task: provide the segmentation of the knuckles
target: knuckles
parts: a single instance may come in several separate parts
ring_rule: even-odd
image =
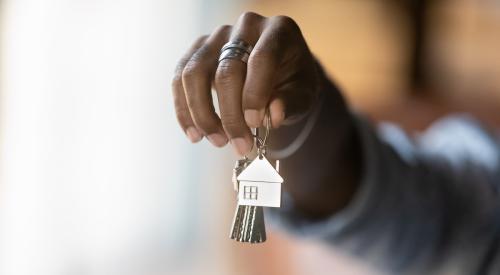
[[[205,42],[209,36],[210,35],[203,35],[201,36],[196,40],[194,44],[197,45],[198,45]]]
[[[239,21],[243,24],[253,24],[266,18],[261,15],[254,12],[248,11],[243,13],[242,13],[239,18]]]
[[[192,58],[192,56],[186,56],[179,60],[179,61],[174,71],[174,74],[171,83],[172,87],[177,87],[182,84],[182,78],[184,70],[186,66]],[[203,47],[206,40],[208,39],[209,35],[202,35],[204,36],[200,36],[193,44],[196,48],[197,45],[201,45],[201,47]]]
[[[184,66],[180,74],[178,69],[176,74],[177,75],[173,77],[179,79],[179,73],[181,76],[182,80],[187,81],[192,81],[199,77],[203,77],[203,74],[207,73],[208,58],[213,54],[213,48],[208,44],[203,44],[196,50],[188,60],[184,62]]]
[[[272,23],[270,28],[273,28],[272,36],[273,36],[274,45],[270,45],[270,47],[277,47],[285,45],[292,46],[296,46],[300,44],[303,39],[300,29],[296,22],[292,18],[285,16],[276,16],[271,19]]]
[[[202,63],[202,62],[199,61],[195,59],[190,59],[192,60],[188,61],[184,68],[182,72],[182,80],[186,82],[191,82],[195,81],[200,78],[202,78],[205,73],[205,69]]]
[[[184,58],[178,62],[178,63],[174,72],[171,83],[173,89],[178,88],[180,84],[181,86],[182,81],[182,77],[183,71],[187,62],[188,62],[188,59]]]
[[[189,62],[185,67],[182,73],[182,79],[184,82],[188,82],[195,81],[195,80],[201,73],[199,66],[198,65],[191,62]]]
[[[206,60],[208,56],[213,55],[214,51],[206,41],[209,37],[207,34],[198,38],[196,43],[202,44],[198,50],[196,50],[188,60],[181,60],[172,80],[172,85],[178,85],[182,81],[193,81],[198,78],[203,76],[206,71],[207,64]],[[240,24],[248,25],[252,25],[264,20],[269,20],[271,24],[269,26],[274,28],[276,40],[282,41],[289,40],[290,36],[300,32],[298,25],[293,19],[287,16],[276,16],[268,18],[254,12],[249,11],[241,14],[239,20]],[[275,59],[278,52],[269,44],[268,50],[262,49],[254,49],[248,63],[248,67],[258,67],[267,61]],[[223,61],[218,67],[214,80],[217,85],[225,85],[233,75],[231,68]],[[231,25],[221,25],[213,33],[230,33],[233,28]]]
[[[214,50],[212,48],[209,44],[203,44],[194,52],[189,61],[190,62],[203,62],[204,60],[205,59],[212,54],[213,54]]]
[[[212,33],[217,34],[221,33],[224,34],[229,34],[231,31],[233,27],[234,26],[228,25],[222,25],[218,27],[214,30],[214,32]]]
[[[290,17],[281,15],[280,16],[276,16],[271,18],[271,19],[273,22],[279,28],[289,32],[295,32],[299,31],[299,29],[298,25],[295,21],[295,20]]]
[[[239,18],[238,22],[243,25],[253,25],[262,21],[270,21],[271,25],[273,25],[285,31],[294,32],[300,32],[300,29],[298,25],[295,20],[288,16],[280,15],[267,18],[261,15],[250,11],[248,11],[241,14]],[[230,25],[225,27],[231,27]]]
[[[284,47],[295,47],[299,44],[301,35],[300,28],[294,20],[287,16],[276,16],[268,18],[253,12],[246,12],[240,15],[238,23],[247,26],[255,26],[259,25],[269,28],[270,34],[269,41],[265,46],[254,49],[249,58],[247,67],[257,71],[261,67],[279,63],[282,56],[285,52]],[[179,62],[172,79],[172,86],[182,90],[183,83],[193,83],[212,76],[216,87],[228,87],[237,75],[239,73],[228,60],[224,60],[219,63],[214,72],[214,63],[211,57],[216,56],[219,50],[210,46],[210,37],[205,35],[198,38],[196,43],[200,47],[190,56],[183,59]],[[206,134],[216,132],[220,126],[220,122],[229,135],[238,136],[246,130],[246,125],[241,114],[234,114],[221,112],[221,121],[208,110],[205,102],[201,102],[198,96],[190,96],[187,101],[187,106],[177,106],[176,111],[178,119],[181,123],[191,120]],[[245,90],[242,100],[245,106],[262,106],[266,104],[267,98],[261,97],[257,91]],[[234,27],[230,25],[223,25],[214,30],[212,35],[225,34],[229,37]],[[186,94],[191,92],[185,89]]]

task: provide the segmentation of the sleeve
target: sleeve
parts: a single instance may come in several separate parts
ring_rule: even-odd
[[[497,256],[500,201],[498,194],[500,179],[500,150],[497,142],[471,118],[464,116],[444,118],[423,133],[411,139],[395,125],[382,123],[376,131],[364,118],[356,117],[357,129],[361,140],[363,156],[363,173],[360,187],[347,207],[328,218],[320,221],[308,221],[294,208],[292,199],[285,194],[282,208],[270,210],[272,223],[293,234],[335,246],[385,269],[399,273],[403,270],[417,270],[421,274],[426,270],[445,270],[451,274],[476,274]]]

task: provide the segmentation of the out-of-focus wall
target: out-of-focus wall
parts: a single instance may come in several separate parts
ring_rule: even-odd
[[[269,16],[282,14],[291,16],[298,22],[312,50],[354,105],[362,109],[375,112],[380,107],[387,107],[388,103],[400,100],[412,90],[410,78],[411,56],[414,45],[411,14],[409,1],[383,1],[367,0],[353,1],[331,0],[245,0],[245,9],[252,10]],[[454,0],[443,0],[439,1],[427,1],[424,21],[423,73],[427,81],[426,86],[422,88],[434,95],[439,95],[447,100],[470,101],[491,101],[492,97],[496,99],[500,98],[500,60],[497,55],[500,44],[500,37],[498,31],[500,24],[500,4],[496,1]],[[474,108],[470,106],[463,109]]]
[[[447,97],[476,101],[480,99],[500,102],[500,3],[495,1],[457,0],[437,1],[429,6],[429,24],[428,28],[429,34],[428,77],[441,93]]]
[[[203,274],[231,274],[228,233],[234,201],[230,179],[233,165],[228,149],[215,149],[205,141],[195,145],[190,144],[178,126],[175,118],[169,84],[177,61],[197,36],[202,34],[213,18],[206,13],[212,9],[204,0],[126,0],[122,1],[106,0],[1,0],[1,50],[0,152],[0,274],[23,275]],[[213,4],[220,13],[229,12],[231,5],[225,1],[222,5]]]
[[[411,49],[408,36],[405,32],[406,23],[387,1],[379,1],[363,0],[359,1],[321,0],[304,1],[300,0],[247,0],[246,4],[248,9],[268,16],[279,15],[288,15],[297,21],[312,51],[326,68],[328,72],[342,88],[348,98],[359,107],[376,105],[389,99],[400,95],[402,91],[407,90],[407,62],[406,57]]]

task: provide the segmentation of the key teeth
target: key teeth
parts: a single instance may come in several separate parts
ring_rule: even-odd
[[[262,243],[266,241],[266,233],[265,229],[263,208],[259,206],[248,206],[238,205],[235,214],[231,230],[230,238],[240,242],[257,244],[258,243]]]

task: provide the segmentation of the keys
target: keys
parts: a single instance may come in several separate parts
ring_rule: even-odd
[[[246,157],[242,159],[236,161],[235,166],[233,170],[233,174],[232,178],[233,186],[235,192],[238,192],[238,189],[239,185],[237,180],[237,176],[252,162],[247,158]]]
[[[270,123],[267,124],[266,135],[263,141],[256,133],[257,156],[254,160],[250,160],[246,157],[237,161],[233,170],[233,187],[237,195],[238,204],[235,212],[231,229],[230,238],[240,242],[253,243],[263,243],[266,239],[266,233],[265,229],[263,207],[280,207],[281,203],[281,186],[283,179],[278,172],[279,162],[276,163],[276,170],[265,157],[265,142],[269,133],[269,127]]]
[[[257,243],[264,242],[266,239],[266,235],[264,221],[264,216],[262,207],[254,206],[240,205],[238,204],[235,212],[231,229],[230,238],[240,242]],[[241,173],[251,162],[248,158],[244,158],[237,161],[233,170],[233,182],[234,188],[237,193],[239,192],[239,184],[237,178]]]

